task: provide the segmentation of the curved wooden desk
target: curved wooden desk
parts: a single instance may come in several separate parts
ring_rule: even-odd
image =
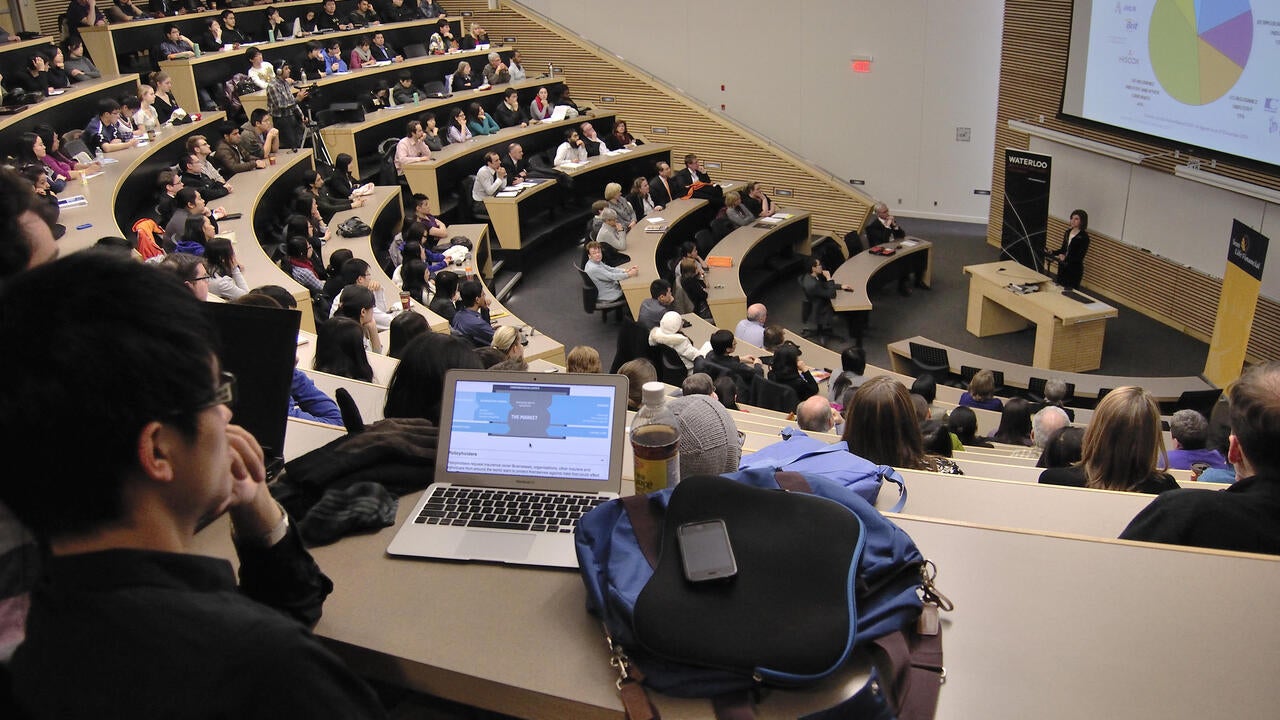
[[[458,61],[469,60],[475,69],[477,61],[481,65],[486,64],[488,52],[494,51],[510,55],[511,49],[496,45],[487,50],[475,50],[446,55],[432,55],[415,58],[407,58],[402,62],[385,65],[365,66],[345,74],[309,79],[310,83],[325,91],[327,96],[351,101],[364,91],[371,89],[380,80],[385,81],[389,87],[395,87],[400,70],[408,70],[413,74],[415,85],[421,87],[426,82],[432,81],[439,82],[439,78],[455,69]],[[268,110],[267,99],[265,89],[239,96],[247,117],[256,109]],[[393,46],[399,51],[403,50],[402,46]],[[367,33],[372,34],[373,29],[366,29]],[[448,72],[435,72],[445,68]],[[268,63],[273,61],[267,56]]]
[[[672,201],[658,211],[640,220],[627,234],[627,253],[638,270],[638,275],[620,282],[633,316],[637,318],[641,303],[649,297],[649,284],[664,274],[659,267],[667,258],[674,255],[678,249],[678,244],[692,239],[695,232],[710,224],[710,205],[706,200],[681,198]],[[726,192],[739,190],[746,185],[741,181],[725,181],[716,184]],[[664,232],[647,232],[646,228],[652,223],[654,218],[658,218],[669,227]]]
[[[509,143],[520,142],[526,157],[563,142],[563,134],[567,129],[578,127],[582,122],[589,121],[598,126],[606,120],[611,121],[615,114],[609,113],[604,115],[582,116],[554,122],[543,122],[522,127],[503,128],[496,134],[475,137],[468,143],[446,145],[441,151],[433,152],[431,160],[405,165],[404,174],[412,192],[426,194],[432,214],[442,213],[440,198],[452,194],[461,179],[470,174],[475,174],[483,164],[483,155],[491,150],[505,157]],[[459,200],[470,202],[470,197]]]
[[[206,114],[200,121],[185,125],[164,128],[156,140],[145,145],[108,154],[108,158],[118,161],[103,166],[101,175],[89,179],[86,183],[70,182],[62,193],[63,199],[82,194],[88,201],[89,205],[63,209],[60,213],[59,220],[68,230],[58,242],[60,252],[64,254],[90,248],[103,236],[133,237],[132,224],[122,225],[116,211],[122,204],[121,192],[126,183],[137,182],[145,185],[148,192],[155,193],[154,176],[148,180],[138,175],[140,169],[158,160],[163,163],[175,162],[185,149],[186,139],[192,134],[206,133],[224,118],[221,112]]]
[[[202,53],[199,57],[159,61],[159,66],[173,77],[173,92],[183,108],[199,107],[197,88],[226,81],[235,74],[247,72],[249,66],[244,56],[246,47],[237,49]],[[306,54],[306,45],[312,41],[327,43],[335,40],[344,41],[343,61],[347,60],[350,45],[359,37],[374,32],[369,28],[356,28],[300,38],[289,38],[271,43],[256,43],[262,50],[267,61],[273,63],[281,56],[295,64]],[[377,25],[376,30],[385,33],[388,44],[398,48],[409,42],[416,42],[428,36],[432,23],[424,19]],[[345,18],[345,12],[338,12],[339,16]],[[189,36],[194,40],[199,36]]]
[[[1199,376],[1146,377],[1104,375],[1068,372],[1046,371],[1038,368],[980,355],[951,347],[922,336],[916,336],[887,344],[887,348],[894,370],[907,375],[912,369],[909,342],[946,349],[952,372],[958,375],[962,365],[1004,372],[1004,386],[1025,389],[1032,377],[1060,379],[1075,386],[1074,396],[1084,398],[1095,398],[1100,389],[1132,385],[1141,386],[1154,396],[1158,402],[1175,402],[1184,391],[1211,390],[1215,387]]]
[[[832,302],[833,308],[836,312],[856,311],[868,311],[872,309],[868,286],[873,277],[889,266],[904,258],[924,251],[927,255],[925,271],[919,280],[927,286],[931,285],[932,271],[932,242],[918,238],[910,237],[905,240],[885,244],[895,248],[895,254],[890,256],[876,255],[866,250],[845,261],[833,274],[832,278],[837,284],[852,286],[853,292],[839,292]]]
[[[131,94],[138,83],[135,77],[106,77],[75,84],[60,95],[46,98],[29,106],[20,112],[0,118],[0,136],[16,140],[19,133],[32,130],[37,125],[48,124],[60,133],[73,129],[84,128],[92,117],[97,114],[97,102],[103,98],[116,98],[123,94]]]
[[[634,177],[641,174],[648,176],[658,160],[670,161],[671,146],[651,143],[627,151],[589,158],[585,164],[577,167],[562,166],[557,169],[575,178],[574,195],[578,197],[599,197],[608,182],[618,182],[627,186]],[[506,251],[519,251],[526,247],[525,236],[532,233],[530,209],[553,198],[544,192],[557,183],[547,180],[524,190],[514,197],[490,197],[485,199],[486,208],[502,249]]]
[[[761,228],[757,222],[736,229],[717,243],[710,255],[733,257],[735,266],[731,268],[714,268],[707,273],[708,301],[717,326],[733,330],[738,321],[745,318],[748,297],[743,288],[741,273],[753,267],[761,254],[786,251],[807,255],[810,251],[810,236],[809,213],[802,211],[788,211],[791,216],[778,223]]]
[[[536,77],[521,82],[497,85],[485,90],[470,90],[457,93],[449,97],[424,99],[419,105],[406,105],[391,109],[382,109],[366,115],[364,120],[358,123],[337,123],[321,128],[320,133],[331,156],[346,153],[353,157],[352,173],[360,176],[359,161],[363,153],[360,148],[375,148],[383,139],[404,137],[406,123],[427,111],[436,111],[450,106],[465,105],[473,101],[484,103],[499,99],[508,88],[513,87],[520,91],[521,102],[527,104],[541,87],[553,87],[564,83],[563,78],[548,78]],[[438,121],[438,125],[443,129],[446,123]]]

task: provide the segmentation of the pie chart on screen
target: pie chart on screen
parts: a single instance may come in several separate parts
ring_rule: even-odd
[[[1160,84],[1169,96],[1187,105],[1205,105],[1222,97],[1236,84],[1248,62],[1253,42],[1253,14],[1248,0],[1157,0],[1151,16],[1148,39],[1151,65]]]

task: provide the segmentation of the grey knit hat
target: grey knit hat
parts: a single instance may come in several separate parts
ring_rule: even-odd
[[[679,459],[681,479],[698,475],[716,475],[737,470],[741,456],[741,450],[736,427],[732,418],[718,400],[706,395],[694,395],[667,399],[667,405],[676,417],[679,428]]]

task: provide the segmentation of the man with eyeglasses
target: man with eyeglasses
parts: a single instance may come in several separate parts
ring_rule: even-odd
[[[97,105],[97,114],[90,120],[85,129],[82,138],[91,153],[96,153],[99,149],[103,152],[113,152],[135,147],[142,138],[138,137],[128,139],[122,138],[118,121],[120,117],[120,104],[109,98],[102,98]]]
[[[16,277],[0,291],[0,370],[11,379],[0,399],[0,449],[10,457],[39,455],[39,472],[0,483],[0,498],[46,547],[41,581],[32,592],[25,639],[9,665],[13,698],[22,717],[280,717],[371,718],[385,715],[374,694],[310,633],[332,584],[305,550],[289,518],[266,489],[263,452],[249,432],[230,422],[236,382],[221,370],[210,339],[215,334],[200,305],[178,281],[153,267],[87,250]],[[226,514],[239,562],[239,584],[228,560],[197,555],[195,533]],[[73,449],[59,441],[70,428],[93,428],[76,434]],[[223,525],[204,532],[228,532]]]

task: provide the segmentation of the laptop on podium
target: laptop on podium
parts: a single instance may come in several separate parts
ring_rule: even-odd
[[[577,568],[573,531],[581,514],[621,493],[628,380],[621,375],[449,370],[445,379],[434,480],[388,546],[387,553],[396,556]]]

